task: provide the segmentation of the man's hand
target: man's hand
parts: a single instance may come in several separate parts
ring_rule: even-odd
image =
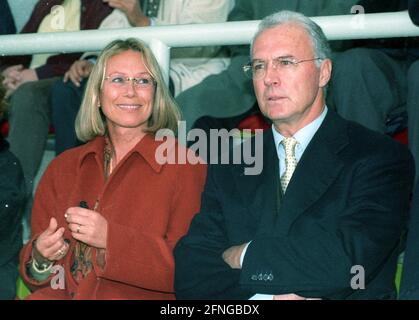
[[[5,98],[7,99],[17,88],[18,86],[18,82],[12,78],[11,77],[7,77],[6,79],[5,77],[2,83],[2,84],[6,90]]]
[[[5,78],[3,84],[7,90],[6,97],[10,96],[19,86],[26,82],[37,81],[38,77],[34,69],[23,69],[23,65],[17,65],[8,68],[4,70],[2,74]]]
[[[237,246],[233,246],[223,252],[222,256],[223,260],[232,268],[235,269],[241,269],[241,265],[240,261],[241,255],[244,249],[248,243],[244,243],[244,244]]]
[[[5,69],[2,73],[3,77],[12,79],[16,81],[20,80],[19,79],[20,72],[23,70],[23,65],[15,65]]]
[[[103,0],[103,2],[107,2],[110,7],[119,9],[124,12],[132,26],[142,27],[150,25],[150,21],[148,17],[144,14],[138,0]]]
[[[7,90],[4,98],[8,98],[17,88],[21,78],[20,74],[23,69],[23,65],[15,65],[5,69],[2,73],[2,75],[4,78],[2,84]]]
[[[93,65],[92,63],[86,60],[76,60],[72,65],[69,70],[65,73],[63,80],[65,82],[66,82],[70,79],[73,83],[75,86],[79,87],[82,79],[88,77],[92,71]]]
[[[65,216],[69,229],[72,233],[73,238],[77,240],[81,241],[91,246],[102,249],[106,249],[107,241],[107,220],[99,213],[95,211],[83,208],[77,207],[72,207],[67,209]]]

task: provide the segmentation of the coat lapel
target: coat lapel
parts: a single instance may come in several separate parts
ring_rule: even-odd
[[[346,131],[346,124],[335,114],[330,109],[323,123],[308,146],[299,162],[297,167],[288,186],[287,191],[283,198],[276,223],[275,231],[286,234],[293,222],[325,193],[329,187],[336,179],[344,166],[337,155],[348,143]]]
[[[257,154],[263,154],[263,166],[261,174],[255,175],[244,175],[244,170],[245,166],[242,165],[233,167],[235,172],[233,174],[236,186],[242,201],[249,211],[255,222],[259,226],[255,229],[266,231],[272,228],[279,209],[279,198],[278,194],[279,186],[279,174],[277,153],[275,149],[273,135],[271,130],[267,129],[263,134],[263,150],[256,150]]]

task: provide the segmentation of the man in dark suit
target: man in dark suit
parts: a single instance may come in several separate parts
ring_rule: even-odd
[[[319,26],[304,16],[293,12],[283,11],[266,18],[261,23],[252,43],[252,62],[244,68],[250,72],[259,106],[263,114],[273,121],[273,126],[263,134],[263,158],[263,169],[260,175],[244,175],[245,164],[210,166],[200,212],[194,219],[186,236],[180,240],[175,249],[175,290],[179,299],[303,299],[307,298],[338,299],[395,298],[394,278],[401,234],[405,226],[414,171],[412,157],[405,147],[384,136],[341,118],[325,106],[325,88],[330,78],[332,67],[327,40]]]

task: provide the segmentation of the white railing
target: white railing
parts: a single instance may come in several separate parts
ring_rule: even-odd
[[[34,34],[6,35],[0,37],[0,55],[17,55],[22,54],[99,51],[108,43],[115,39],[133,37],[141,38],[150,45],[165,73],[166,81],[168,77],[168,70],[170,62],[170,47],[206,46],[215,45],[232,45],[249,44],[255,32],[259,21],[243,21],[237,22],[168,26],[159,26],[144,28],[137,28],[102,30],[91,30],[75,32],[65,32]],[[402,12],[315,17],[313,18],[323,29],[329,40],[363,39],[419,36],[419,28],[412,23],[406,11]]]

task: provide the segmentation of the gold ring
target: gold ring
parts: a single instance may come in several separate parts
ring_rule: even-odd
[[[58,258],[62,257],[63,255],[64,257],[64,251],[61,249],[59,249],[57,255]]]

